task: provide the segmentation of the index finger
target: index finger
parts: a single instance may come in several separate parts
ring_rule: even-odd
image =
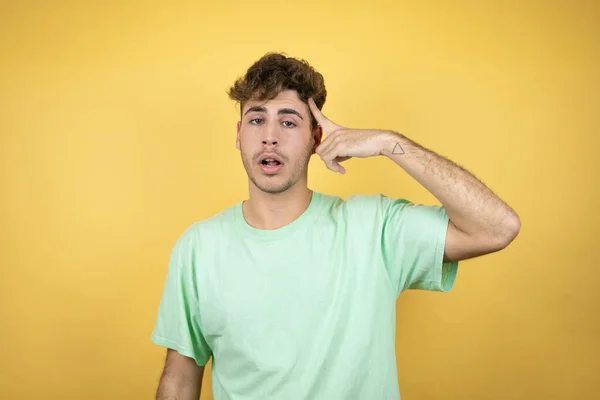
[[[337,125],[325,117],[318,108],[316,104],[312,98],[309,98],[308,103],[310,109],[313,115],[321,127],[327,132],[331,132],[337,129],[338,127]]]

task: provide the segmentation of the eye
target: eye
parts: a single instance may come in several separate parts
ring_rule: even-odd
[[[285,121],[283,122],[284,126],[288,127],[292,127],[297,125],[294,122],[290,121]],[[288,125],[285,124],[290,124]]]
[[[251,119],[249,122],[252,124],[257,124],[261,122],[263,120],[260,118],[254,118],[256,119]],[[259,121],[260,122],[255,122],[255,121]]]

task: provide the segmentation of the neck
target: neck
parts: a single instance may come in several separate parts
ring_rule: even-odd
[[[313,191],[304,185],[295,185],[284,192],[280,193],[266,193],[251,185],[249,199],[243,202],[242,207],[244,218],[249,225],[257,229],[272,230],[280,228],[292,222],[305,212],[312,199]]]

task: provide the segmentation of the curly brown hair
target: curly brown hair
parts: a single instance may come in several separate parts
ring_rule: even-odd
[[[246,102],[250,100],[271,100],[284,90],[295,90],[302,101],[308,104],[308,99],[312,97],[319,109],[323,107],[327,95],[323,76],[312,67],[307,61],[286,56],[284,53],[275,53],[271,52],[264,55],[249,68],[244,76],[238,79],[228,91],[229,98],[236,101],[240,104],[240,115]],[[317,122],[311,114],[311,127],[315,129]]]

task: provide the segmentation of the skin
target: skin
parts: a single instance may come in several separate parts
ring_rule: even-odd
[[[249,191],[249,199],[243,202],[243,211],[247,223],[258,229],[277,229],[293,221],[302,214],[311,200],[312,192],[307,186],[307,172],[309,162],[322,138],[322,129],[318,126],[311,130],[311,117],[308,105],[299,98],[296,91],[289,90],[281,92],[276,98],[266,101],[250,101],[243,105],[242,118],[237,124],[236,147],[239,151],[248,177]],[[273,175],[267,175],[260,169],[259,158],[264,152],[275,153],[282,159],[284,166],[279,172]],[[293,110],[299,114],[279,114],[280,110]],[[261,107],[265,110],[256,110],[252,107]]]
[[[198,400],[201,392],[204,368],[197,365],[193,359],[182,355],[171,349],[168,348],[164,367],[160,379],[159,385],[155,396],[156,400]]]

